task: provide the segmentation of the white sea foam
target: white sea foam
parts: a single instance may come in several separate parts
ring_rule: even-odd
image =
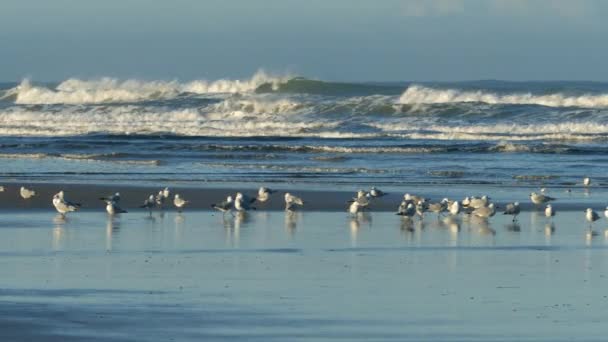
[[[263,71],[259,71],[247,80],[231,80],[225,79],[213,81],[200,80],[184,83],[180,83],[176,81],[159,81],[119,80],[111,78],[104,78],[93,80],[67,79],[54,88],[32,85],[29,80],[23,80],[20,85],[5,92],[3,99],[14,98],[16,104],[86,104],[119,103],[171,98],[183,93],[209,94],[228,93],[243,93],[252,92],[263,84],[270,83],[274,89],[280,84],[287,81],[288,77],[277,77],[270,75]]]
[[[560,93],[549,94],[545,95],[537,95],[529,93],[505,94],[499,94],[482,91],[466,91],[454,89],[435,89],[417,85],[411,85],[401,96],[398,102],[402,104],[436,104],[466,102],[478,102],[490,104],[515,104],[538,105],[552,107],[572,107],[595,108],[603,108],[608,107],[608,94],[589,94],[577,96],[571,96]]]

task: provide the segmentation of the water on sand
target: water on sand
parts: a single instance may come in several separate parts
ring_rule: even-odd
[[[522,212],[519,224],[512,224],[510,217],[498,215],[492,220],[439,221],[429,216],[423,223],[407,221],[391,213],[366,213],[355,217],[339,212],[257,212],[234,216],[199,212],[155,214],[150,218],[143,211],[111,219],[101,212],[83,212],[63,220],[48,211],[4,211],[0,225],[0,265],[1,338],[20,342],[28,339],[72,341],[84,338],[105,341],[221,340],[237,337],[260,341],[279,340],[373,340],[496,341],[513,340],[530,341],[603,340],[607,331],[602,316],[608,307],[607,286],[608,241],[604,237],[605,221],[595,225],[600,235],[587,241],[581,222],[582,212],[561,212],[558,220],[550,222],[539,213]]]

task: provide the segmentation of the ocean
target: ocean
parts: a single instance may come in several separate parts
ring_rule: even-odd
[[[405,184],[442,186],[479,184],[491,186],[528,187],[544,186],[569,188],[579,183],[584,176],[591,176],[596,186],[608,185],[604,170],[608,164],[608,83],[582,82],[513,82],[489,80],[464,82],[384,82],[342,83],[288,76],[279,77],[259,72],[247,80],[149,81],[103,78],[92,80],[70,79],[55,83],[37,83],[25,80],[20,83],[0,83],[0,181],[22,182],[123,183],[147,185],[171,181],[191,186],[240,182],[270,183],[306,187],[369,185],[392,187]]]

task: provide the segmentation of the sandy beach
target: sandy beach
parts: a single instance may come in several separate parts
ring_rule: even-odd
[[[49,210],[18,211],[5,209],[1,215],[0,265],[1,339],[9,341],[142,341],[187,341],[239,339],[262,341],[279,340],[323,341],[328,340],[537,341],[604,340],[606,330],[601,316],[608,306],[606,267],[608,239],[604,237],[605,220],[595,224],[598,236],[586,238],[581,212],[562,212],[551,222],[535,212],[522,214],[518,225],[500,214],[488,222],[465,218],[454,221],[440,221],[430,215],[422,222],[408,222],[388,212],[369,213],[354,218],[340,212],[295,212],[261,211],[234,216],[204,211],[154,213],[150,218],[143,212],[108,218],[104,212],[80,211],[64,219]]]

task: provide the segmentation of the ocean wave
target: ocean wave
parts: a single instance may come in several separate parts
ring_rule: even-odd
[[[495,105],[500,104],[506,105],[510,104],[521,105],[537,105],[549,107],[570,107],[593,108],[608,108],[608,94],[588,94],[577,96],[571,96],[561,93],[557,93],[542,95],[527,93],[501,94],[484,91],[480,90],[476,91],[467,91],[455,89],[438,89],[426,87],[418,85],[412,85],[402,94],[398,101],[399,103],[412,105],[421,104],[441,104],[465,102],[477,102]]]
[[[173,98],[183,93],[206,94],[239,93],[253,92],[260,86],[265,84],[274,89],[282,82],[286,82],[290,77],[279,77],[270,75],[263,71],[258,71],[248,80],[232,80],[224,79],[212,81],[198,80],[185,83],[180,83],[176,81],[159,81],[119,80],[112,78],[104,78],[93,80],[68,79],[55,87],[36,86],[26,79],[14,88],[5,91],[0,100],[12,99],[16,104],[86,104],[123,103]]]

